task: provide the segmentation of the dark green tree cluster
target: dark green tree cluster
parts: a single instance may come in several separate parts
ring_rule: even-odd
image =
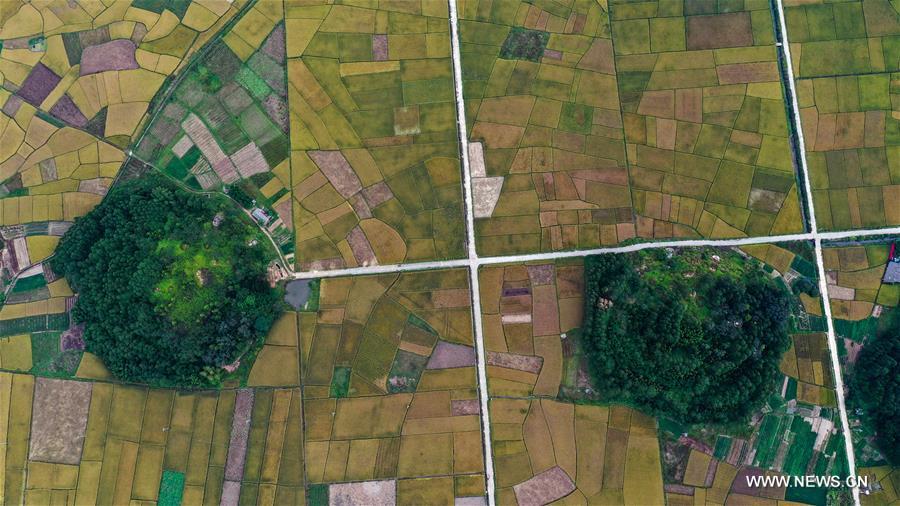
[[[280,295],[266,282],[267,254],[264,242],[255,240],[259,232],[225,199],[198,195],[182,190],[161,176],[152,175],[118,185],[96,209],[75,223],[62,240],[51,262],[53,270],[65,276],[79,297],[71,314],[76,322],[84,323],[86,349],[100,357],[113,374],[121,379],[158,385],[201,386],[217,383],[222,366],[233,362],[243,353],[260,344],[281,308]]]
[[[543,31],[527,29],[519,27],[513,27],[501,47],[500,54],[500,58],[507,59],[522,59],[536,62],[540,61],[549,40],[549,33]]]
[[[874,430],[876,443],[880,451],[892,465],[900,465],[900,386],[900,310],[895,309],[889,313],[889,319],[887,324],[872,341],[864,345],[852,370],[850,381],[850,403],[852,407],[862,409],[864,423]]]
[[[629,403],[653,413],[686,423],[724,423],[744,420],[772,392],[781,356],[790,345],[787,330],[790,302],[788,291],[757,268],[749,268],[739,276],[710,272],[703,267],[696,276],[681,276],[678,256],[667,260],[661,252],[647,253],[657,256],[648,271],[645,265],[639,269],[626,255],[602,255],[587,258],[585,268],[585,308],[584,347],[595,385],[605,400]]]

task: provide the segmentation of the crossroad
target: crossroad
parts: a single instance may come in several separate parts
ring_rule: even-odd
[[[801,123],[789,40],[784,12],[783,0],[776,0],[777,11],[776,15],[781,30],[777,30],[779,37],[777,41],[779,51],[781,52],[786,70],[782,75],[787,76],[786,83],[789,93],[796,134],[797,147],[809,213],[810,230],[813,237],[819,280],[819,288],[824,300],[823,304],[836,393],[850,475],[855,478],[856,474],[855,456],[846,405],[843,377],[838,355],[836,337],[829,298],[822,248],[822,237],[819,233],[814,208],[814,200],[812,194],[812,187],[806,157],[805,141]],[[855,506],[860,506],[860,490],[855,485],[851,490]]]
[[[676,240],[643,242],[628,245],[581,250],[558,251],[502,256],[479,257],[475,245],[474,209],[471,172],[469,166],[468,139],[463,90],[457,4],[456,0],[449,0],[449,13],[451,33],[451,50],[456,98],[457,122],[462,170],[466,220],[466,258],[386,265],[373,265],[331,270],[295,272],[291,277],[299,279],[395,273],[453,268],[467,268],[469,273],[473,320],[476,345],[478,380],[488,505],[495,506],[493,459],[491,444],[485,349],[480,307],[478,270],[482,265],[551,261],[602,254],[620,254],[655,248],[730,247],[797,241],[813,241],[821,293],[825,298],[824,303],[829,347],[841,421],[850,473],[855,476],[855,460],[845,401],[843,377],[838,356],[835,333],[828,296],[828,290],[822,249],[824,241],[848,240],[900,234],[900,227],[894,227],[828,232],[820,232],[816,221],[811,183],[806,158],[804,137],[802,132],[792,63],[782,0],[776,0],[776,20],[780,30],[775,44],[787,68],[785,84],[796,129],[796,147],[808,213],[809,233],[721,239]],[[859,506],[859,488],[853,488],[854,503]]]

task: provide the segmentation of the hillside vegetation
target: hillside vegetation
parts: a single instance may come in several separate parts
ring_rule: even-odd
[[[602,255],[587,258],[584,345],[594,383],[606,400],[626,402],[656,414],[687,423],[733,422],[745,419],[772,392],[780,358],[789,346],[787,323],[790,311],[790,296],[786,289],[766,274],[757,264],[729,251],[709,250],[681,251],[669,257],[666,251],[657,250],[633,255]]]
[[[255,241],[259,232],[225,199],[196,195],[180,189],[160,176],[151,176],[119,185],[96,209],[75,223],[62,240],[50,264],[57,273],[65,276],[79,297],[72,312],[75,321],[85,325],[86,350],[98,355],[119,379],[162,385],[199,386],[217,383],[223,367],[260,343],[280,309],[279,295],[266,281],[267,253],[263,241]]]
[[[889,319],[885,327],[879,331],[877,337],[862,348],[850,378],[851,406],[863,409],[863,422],[875,431],[875,442],[888,461],[893,465],[900,465],[900,401],[900,311],[895,310],[890,313]]]

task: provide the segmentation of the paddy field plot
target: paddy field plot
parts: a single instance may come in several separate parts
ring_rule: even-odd
[[[469,136],[469,164],[473,180],[476,244],[481,255],[495,255],[591,247],[615,244],[635,236],[619,98],[609,21],[605,3],[585,2],[492,2],[471,0],[459,4],[462,77]]]
[[[241,504],[302,502],[305,496],[300,431],[301,400],[298,389],[269,389],[188,393],[142,387],[39,378],[4,372],[0,374],[0,442],[4,457],[0,485],[6,502],[36,504],[64,503],[75,504],[150,502],[164,504]],[[250,427],[249,433],[231,430],[236,420]],[[241,458],[240,466],[233,463],[238,453]]]
[[[37,109],[41,118],[58,127],[67,126],[84,131],[123,149],[137,138],[151,101],[166,81],[186,59],[218,32],[222,25],[237,13],[244,2],[176,1],[165,2],[139,0],[111,5],[96,3],[85,5],[54,1],[35,6],[30,3],[16,1],[7,3],[0,20],[0,39],[4,41],[0,56],[5,92],[13,91],[2,112],[13,117],[18,108],[27,103]]]
[[[897,156],[900,139],[900,121],[897,117],[898,104],[896,71],[900,70],[900,17],[895,5],[879,1],[854,1],[837,4],[788,2],[785,14],[792,51],[801,119],[817,220],[821,229],[838,230],[884,227],[900,224],[900,167]]]
[[[670,504],[686,504],[700,496],[708,501],[751,502],[790,501],[805,504],[825,503],[827,490],[823,488],[782,487],[778,488],[754,488],[747,485],[748,477],[757,475],[820,476],[847,476],[848,468],[844,447],[843,429],[839,417],[823,309],[811,243],[798,242],[760,245],[742,248],[742,253],[750,257],[748,261],[760,261],[765,271],[787,286],[793,294],[788,323],[789,347],[782,357],[774,384],[774,390],[748,424],[683,426],[671,420],[660,420],[667,498]],[[849,496],[847,488],[836,492]]]
[[[467,272],[463,269],[369,276],[321,279],[318,311],[299,313],[302,358],[307,479],[311,492],[336,498],[378,492],[368,501],[380,501],[394,496],[399,504],[446,503],[465,498],[482,499],[484,491],[480,406],[477,396],[474,343]]]
[[[479,251],[492,255],[613,245],[635,239],[704,237],[717,238],[784,234],[804,230],[774,37],[774,24],[768,4],[756,2],[707,3],[693,2],[610,2],[610,6],[577,2],[567,7],[548,2],[497,5],[474,1],[461,4],[461,49]]]
[[[382,2],[370,6],[330,5],[324,2],[290,6],[286,12],[292,183],[297,269],[304,270],[457,258],[463,255],[464,236],[461,177],[452,72],[447,4],[418,0],[404,3]]]
[[[768,2],[680,2],[666,1],[639,3],[614,1],[610,7],[615,58],[637,235],[641,237],[702,237],[717,238],[794,233],[804,230],[797,190],[797,179],[789,137],[787,114],[774,41],[773,18]]]
[[[484,268],[479,272],[487,362],[492,438],[498,502],[504,504],[526,504],[551,502],[562,499],[569,501],[597,501],[610,504],[634,503],[651,504],[662,502],[664,493],[656,419],[623,406],[585,402],[590,383],[577,342],[583,311],[583,265],[579,260],[554,263],[508,265]]]
[[[290,148],[288,129],[287,81],[285,67],[285,30],[281,11],[264,2],[250,9],[222,38],[211,43],[202,57],[191,66],[165,102],[160,104],[134,152],[134,156],[194,191],[222,191],[250,213],[259,226],[266,229],[287,260],[291,260],[294,248],[291,195]]]

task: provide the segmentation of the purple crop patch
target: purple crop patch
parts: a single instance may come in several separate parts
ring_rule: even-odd
[[[220,506],[237,506],[239,503],[241,484],[240,482],[226,481],[223,484],[222,497],[221,495]]]
[[[455,344],[444,341],[439,341],[427,365],[427,369],[442,369],[474,366],[476,358],[474,348],[458,344]]]
[[[372,43],[373,49],[373,57],[374,61],[385,61],[389,59],[388,42],[388,37],[384,34],[374,34]]]
[[[542,265],[531,265],[527,266],[528,274],[532,284],[534,286],[552,284],[554,279],[554,266],[551,264],[544,264]]]
[[[464,400],[451,400],[451,414],[455,416],[476,415],[480,414],[480,406],[477,399],[468,399]]]
[[[15,116],[20,107],[23,102],[22,98],[16,95],[11,95],[3,106],[1,111],[8,116],[11,117]]]
[[[514,297],[526,295],[530,295],[531,291],[529,287],[512,287],[510,288],[504,288],[502,294],[503,297]]]
[[[49,112],[55,117],[69,124],[83,129],[87,125],[88,120],[80,110],[68,94],[64,94],[54,105]]]
[[[250,389],[240,389],[236,395],[232,429],[225,470],[225,476],[226,480],[238,482],[243,478],[246,452],[251,420],[251,414],[254,402],[254,391]]]
[[[332,184],[337,191],[343,198],[348,199],[363,188],[358,177],[344,156],[340,151],[309,151],[308,155],[316,164]]]
[[[85,349],[85,343],[83,338],[84,324],[80,324],[71,327],[60,336],[60,347],[61,351],[78,350],[80,351]]]
[[[262,51],[274,59],[279,63],[283,63],[285,56],[285,38],[284,25],[278,25],[270,34],[262,46]]]
[[[80,72],[81,76],[112,70],[127,70],[140,68],[135,58],[136,45],[129,39],[117,39],[108,42],[88,47],[84,49],[82,54]]]
[[[42,63],[38,63],[23,83],[17,94],[31,104],[38,107],[62,79]]]

